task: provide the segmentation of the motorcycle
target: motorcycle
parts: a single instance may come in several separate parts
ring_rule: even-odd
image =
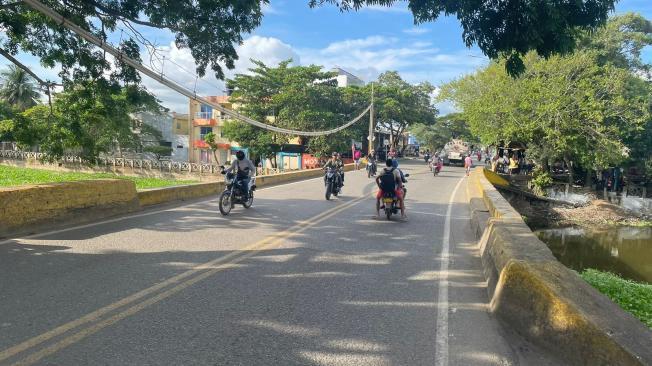
[[[337,197],[341,190],[342,185],[341,178],[339,171],[335,168],[328,168],[325,175],[325,183],[326,189],[325,196],[326,200],[330,200],[331,195],[332,195]]]
[[[431,156],[429,154],[425,154],[427,155],[424,155],[424,160],[426,164],[428,164],[430,160]]]
[[[369,178],[376,175],[377,166],[375,161],[373,162],[368,162],[367,165],[366,170],[367,168],[368,178]]]
[[[433,176],[435,176],[436,177],[440,172],[443,165],[440,161],[435,161],[434,159],[433,162],[431,164],[431,171],[433,172]]]
[[[219,209],[222,215],[228,215],[236,204],[242,204],[244,208],[248,209],[252,206],[254,198],[254,191],[256,190],[255,177],[251,177],[248,184],[248,192],[247,197],[244,197],[244,193],[242,188],[242,180],[237,179],[236,174],[231,172],[229,173],[222,172],[225,176],[225,190],[220,194],[219,201]]]
[[[382,199],[382,206],[380,207],[385,213],[387,220],[391,220],[391,216],[398,213],[400,209],[400,205],[397,197],[395,192],[385,192]],[[403,192],[403,196],[405,200],[407,190],[404,183],[402,188]],[[410,174],[405,174],[406,179]]]

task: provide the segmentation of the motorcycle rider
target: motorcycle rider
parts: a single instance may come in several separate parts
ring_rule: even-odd
[[[377,157],[375,151],[376,150],[371,150],[367,157],[367,163],[368,167],[371,171],[371,175],[376,175],[376,168],[377,161],[376,163]]]
[[[405,208],[403,194],[403,180],[398,169],[393,166],[393,159],[389,158],[386,161],[386,166],[380,175],[375,179],[379,189],[376,196],[376,217],[380,218],[380,201],[386,192],[390,192],[393,190],[400,205],[402,219],[406,219]],[[387,179],[390,175],[391,179]]]
[[[248,190],[251,177],[255,175],[256,169],[254,165],[250,160],[245,158],[245,153],[240,150],[235,153],[236,157],[229,168],[225,170],[225,173],[229,173],[233,172],[236,176],[237,183],[239,182],[243,195],[247,200],[249,194]]]
[[[339,155],[337,152],[333,152],[330,159],[327,162],[323,167],[324,171],[330,168],[336,169],[338,178],[338,179],[343,187],[344,176],[343,178],[343,164],[341,160],[339,159]]]

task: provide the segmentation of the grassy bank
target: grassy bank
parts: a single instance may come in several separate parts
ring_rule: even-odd
[[[618,304],[625,310],[629,312],[639,319],[645,324],[652,329],[652,285],[640,283],[624,279],[614,274],[591,269],[588,269],[580,274],[587,282]]]
[[[100,179],[124,179],[134,181],[137,189],[146,189],[194,183],[197,181],[185,181],[170,179],[140,177],[122,176],[109,173],[88,173],[66,172],[60,172],[28,168],[22,168],[0,165],[0,187],[20,186],[30,184],[38,184],[59,182]]]

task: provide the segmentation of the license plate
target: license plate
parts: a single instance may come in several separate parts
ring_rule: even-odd
[[[384,197],[383,202],[388,203],[392,203],[393,201],[393,199],[391,198],[385,198]]]

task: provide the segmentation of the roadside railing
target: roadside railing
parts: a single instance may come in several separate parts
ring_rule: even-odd
[[[149,159],[142,159],[118,157],[99,157],[95,164],[89,164],[80,157],[72,155],[66,155],[51,163],[57,164],[70,165],[75,164],[101,167],[124,168],[128,168],[134,170],[155,170],[172,173],[183,173],[212,174],[219,175],[221,170],[220,166],[214,164],[183,162],[166,160],[162,161]],[[38,161],[44,164],[48,164],[48,156],[44,153],[4,149],[5,145],[0,145],[0,159],[4,159],[24,161]],[[273,168],[265,168],[257,167],[257,175],[271,175],[292,170]]]

